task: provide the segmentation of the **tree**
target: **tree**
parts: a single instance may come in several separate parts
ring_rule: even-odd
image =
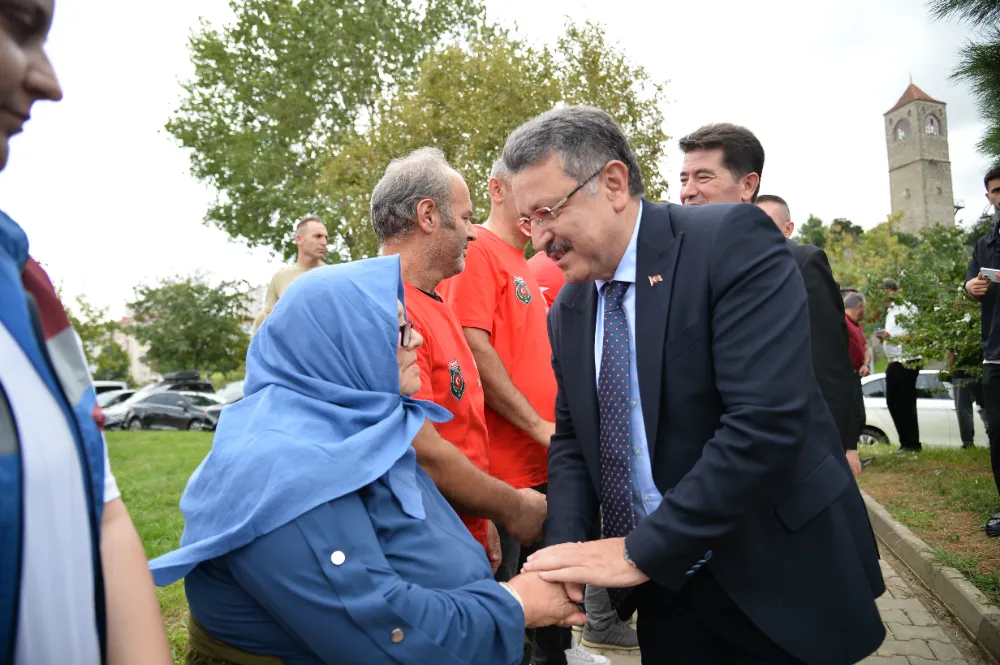
[[[409,80],[418,58],[443,37],[481,22],[482,10],[477,0],[366,0],[230,0],[235,21],[219,30],[204,22],[188,43],[196,74],[184,85],[181,105],[165,127],[191,154],[191,174],[214,188],[218,195],[205,220],[253,246],[268,245],[290,257],[294,252],[293,221],[307,213],[328,213],[329,203],[315,187],[327,154],[345,133],[374,115],[385,98],[401,82]],[[324,216],[334,242],[338,236],[337,220]]]
[[[920,240],[899,280],[903,300],[915,307],[915,314],[900,317],[899,322],[909,333],[911,339],[903,344],[908,354],[922,356],[925,361],[945,360],[948,350],[964,361],[962,366],[973,374],[981,372],[980,305],[962,290],[971,253],[966,243],[966,233],[961,227],[936,225],[920,231]]]
[[[1000,105],[996,104],[1000,96],[1000,3],[995,0],[930,0],[929,4],[933,16],[938,19],[956,17],[967,22],[978,32],[978,39],[968,41],[960,52],[960,60],[951,78],[969,83],[976,98],[979,112],[986,125],[986,131],[978,146],[980,151],[1000,164]]]
[[[875,286],[886,278],[897,278],[907,264],[911,249],[899,241],[895,228],[900,216],[890,216],[887,221],[877,225],[860,235],[827,233],[826,251],[835,277],[842,287],[848,287],[871,293]],[[883,315],[878,299],[872,299],[868,306],[869,318],[875,320]]]
[[[203,277],[197,275],[184,278],[177,277],[164,280],[156,286],[140,286],[135,288],[135,300],[127,304],[136,322],[131,330],[137,339],[148,346],[145,358],[148,365],[156,371],[198,370],[206,373],[234,371],[245,359],[250,337],[242,327],[250,319],[247,307],[248,297],[245,285],[235,282],[224,282],[213,288]]]
[[[663,86],[652,81],[644,69],[630,63],[618,47],[608,43],[604,31],[591,23],[569,24],[555,48],[533,47],[502,28],[483,28],[465,43],[439,47],[422,60],[412,84],[404,86],[370,125],[354,133],[337,148],[324,173],[321,186],[348,238],[352,260],[376,254],[377,244],[369,218],[369,197],[391,158],[403,155],[418,147],[431,145],[441,149],[450,162],[468,181],[477,217],[484,218],[490,208],[485,186],[493,163],[499,156],[507,136],[521,123],[560,103],[589,103],[605,109],[619,121],[633,146],[651,199],[665,199],[667,185],[659,166],[668,138],[663,128],[662,102]]]
[[[88,366],[94,380],[120,381],[131,382],[130,371],[130,360],[126,352],[114,339],[113,335],[121,327],[107,318],[107,309],[98,308],[90,303],[84,296],[78,295],[73,307],[66,306],[66,311],[71,324],[80,338]]]
[[[864,233],[864,229],[860,226],[855,224],[846,218],[835,218],[830,225],[830,232],[841,234],[846,234],[854,236],[858,236]]]
[[[822,220],[814,215],[810,214],[808,220],[803,224],[798,227],[795,239],[800,243],[813,245],[822,249],[825,247],[826,240],[825,229]]]

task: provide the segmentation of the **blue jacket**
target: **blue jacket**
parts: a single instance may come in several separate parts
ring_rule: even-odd
[[[98,424],[100,414],[84,360],[68,318],[45,272],[29,255],[27,238],[22,229],[6,215],[0,211],[0,322],[17,342],[64,412],[74,437],[86,477],[84,483],[88,495],[95,585],[95,605],[102,656],[105,652],[104,601],[103,580],[99,551],[104,479],[104,443]],[[18,386],[0,386],[0,538],[0,663],[11,663],[16,636],[21,567],[23,506],[20,447],[17,429],[3,390],[16,390]]]
[[[517,601],[494,580],[485,554],[428,476],[418,467],[417,480],[427,516],[422,521],[405,514],[384,477],[362,489],[319,506],[239,550],[201,564],[184,579],[191,614],[215,637],[245,651],[276,656],[289,665],[514,665],[522,659],[524,640],[524,615]]]

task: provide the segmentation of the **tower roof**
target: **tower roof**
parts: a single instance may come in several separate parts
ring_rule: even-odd
[[[887,113],[891,113],[910,103],[917,101],[926,101],[941,104],[945,103],[932,98],[926,93],[911,82],[896,103]]]

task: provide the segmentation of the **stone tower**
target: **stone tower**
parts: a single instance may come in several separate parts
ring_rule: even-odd
[[[916,233],[921,229],[935,224],[954,225],[955,209],[948,144],[948,130],[945,103],[933,99],[911,82],[894,107],[884,114],[890,181],[892,214],[903,212],[900,230],[909,233]]]

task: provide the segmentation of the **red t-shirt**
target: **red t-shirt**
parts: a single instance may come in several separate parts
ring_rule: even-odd
[[[538,252],[528,260],[528,264],[531,269],[549,307],[553,304],[560,290],[565,283],[565,278],[563,273],[556,263],[543,252]]]
[[[863,330],[860,325],[854,322],[850,317],[845,314],[845,319],[847,326],[849,345],[849,354],[855,371],[859,370],[864,364],[866,341]]]
[[[478,468],[486,473],[490,472],[489,447],[485,415],[484,395],[478,370],[460,324],[448,305],[407,283],[405,289],[407,319],[413,322],[413,327],[423,338],[423,343],[417,350],[417,364],[420,370],[421,387],[414,397],[436,403],[453,414],[453,419],[444,423],[435,423],[436,431],[445,439],[454,445]],[[488,522],[486,518],[459,515],[474,537],[487,549]]]
[[[462,326],[481,329],[490,333],[490,341],[514,384],[543,419],[553,422],[557,387],[551,364],[551,350],[546,327],[547,307],[538,284],[520,249],[515,248],[487,229],[479,227],[477,239],[468,246],[465,271],[441,283],[439,291],[454,310]],[[517,488],[534,487],[547,481],[547,449],[487,406],[486,421],[489,432],[491,475]]]

